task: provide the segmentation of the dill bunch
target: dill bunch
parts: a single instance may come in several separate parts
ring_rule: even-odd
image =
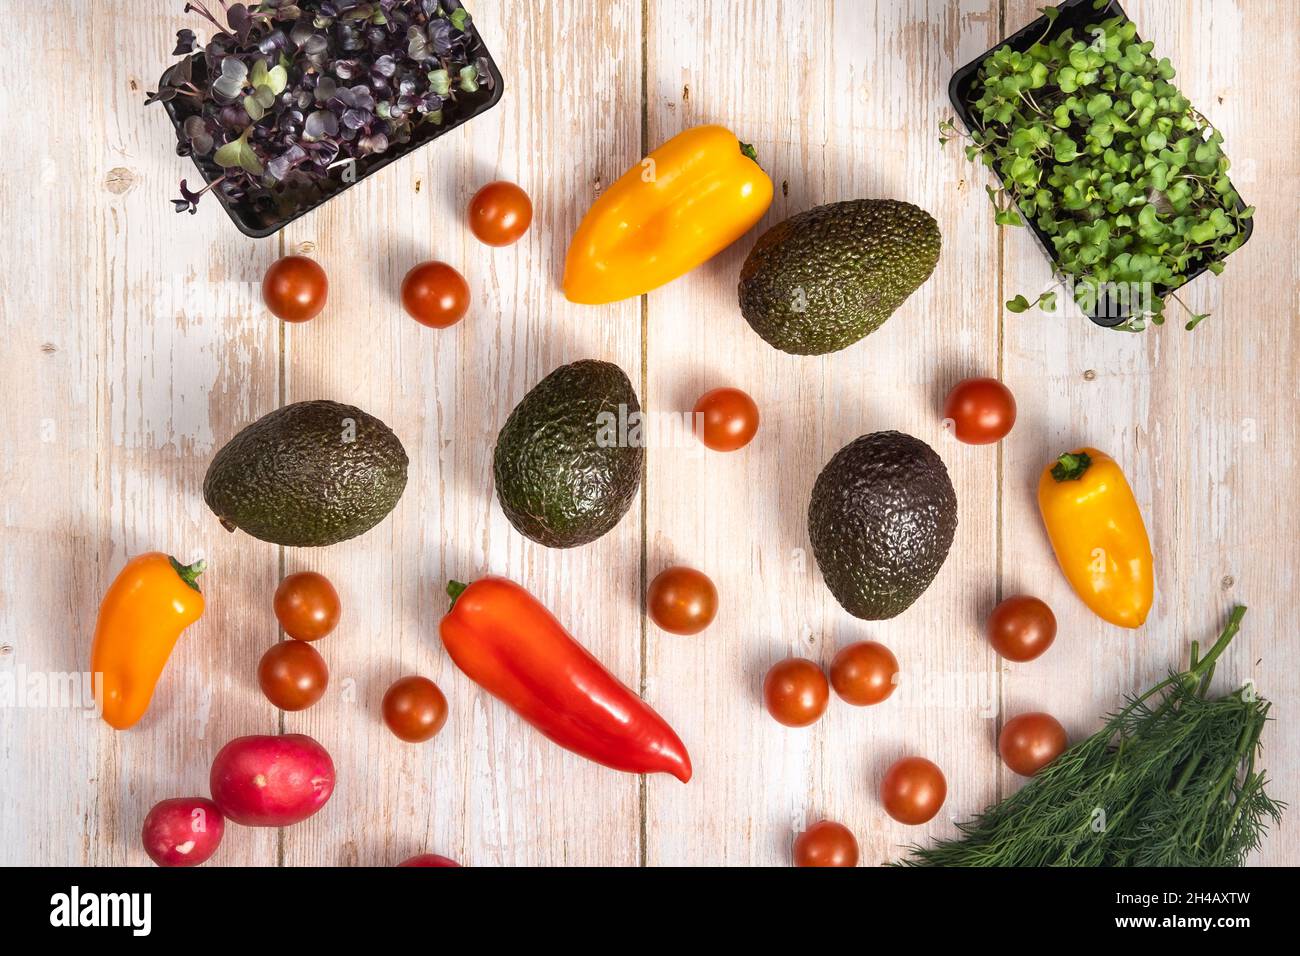
[[[1266,796],[1266,774],[1254,767],[1270,705],[1247,686],[1215,699],[1206,696],[1217,660],[1236,635],[1246,609],[1238,605],[1212,648],[1200,659],[1194,642],[1188,670],[1170,676],[1108,717],[1101,730],[1067,750],[1020,790],[961,826],[962,836],[926,847],[912,846],[903,866],[1238,866],[1261,843],[1270,822],[1278,823],[1285,805]]]

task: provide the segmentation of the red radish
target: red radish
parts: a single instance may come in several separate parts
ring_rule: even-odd
[[[155,805],[146,816],[142,829],[142,840],[145,851],[156,864],[163,867],[184,867],[201,865],[215,853],[221,842],[224,829],[224,816],[214,801],[199,797],[165,799]]]
[[[215,757],[210,774],[210,785],[214,801],[231,821],[244,826],[287,826],[313,816],[329,799],[335,786],[335,769],[328,752],[313,738],[298,733],[278,736],[254,735],[237,738],[226,744]]]
[[[458,867],[462,865],[447,857],[435,854],[422,854],[410,858],[397,865],[401,867]]]

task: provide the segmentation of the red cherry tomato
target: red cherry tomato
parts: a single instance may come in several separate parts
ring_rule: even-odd
[[[996,652],[1005,659],[1016,662],[1031,661],[1043,653],[1053,644],[1057,631],[1057,623],[1051,608],[1039,598],[1025,595],[1015,595],[1002,601],[991,613],[986,626],[987,637]]]
[[[791,727],[803,727],[815,722],[825,710],[829,696],[829,686],[823,671],[811,660],[792,657],[775,664],[766,675],[763,688],[764,700],[767,710],[778,722]]]
[[[299,572],[285,577],[280,583],[274,595],[273,606],[277,619],[287,635],[299,641],[316,641],[329,634],[337,624],[341,613],[341,604],[336,590],[327,578],[315,572]]]
[[[165,799],[154,806],[146,817],[142,829],[142,840],[145,851],[154,863],[163,867],[184,867],[200,865],[212,856],[220,846],[224,830],[224,816],[214,801],[201,797]]]
[[[424,677],[408,676],[395,681],[385,693],[382,703],[383,719],[391,731],[402,740],[412,743],[424,742],[435,736],[446,722],[448,709],[446,698],[434,682]]]
[[[695,405],[694,412],[697,417],[702,416],[702,441],[710,450],[726,452],[736,450],[748,444],[754,437],[759,426],[759,411],[757,405],[747,393],[735,388],[718,388],[705,393]]]
[[[328,667],[319,653],[308,643],[291,640],[275,644],[262,655],[258,668],[259,685],[269,701],[281,710],[296,711],[306,709],[321,699],[328,685]]]
[[[852,833],[844,825],[823,819],[798,835],[794,843],[794,866],[799,867],[855,867],[859,858],[859,847]]]
[[[999,735],[998,746],[1000,755],[1009,769],[1022,776],[1032,776],[1057,758],[1068,746],[1068,736],[1062,725],[1051,715],[1041,712],[1032,712],[1019,715],[1007,721]]]
[[[401,867],[462,867],[459,863],[447,857],[435,854],[422,854],[410,858],[397,865]]]
[[[671,633],[685,635],[695,634],[705,629],[715,618],[718,604],[718,593],[712,581],[701,572],[684,566],[674,566],[666,569],[655,577],[648,588],[647,603],[650,616],[657,626]]]
[[[950,391],[944,404],[943,415],[946,422],[951,422],[954,433],[958,440],[968,444],[987,444],[999,441],[1011,431],[1016,419],[1016,403],[1011,391],[998,380],[991,378],[972,378],[961,381]]]
[[[848,703],[858,706],[872,705],[882,702],[893,693],[899,668],[896,658],[885,645],[872,641],[865,641],[849,645],[839,651],[832,661],[830,672],[831,684],[838,695]]]
[[[470,302],[470,289],[464,277],[450,265],[437,261],[427,261],[414,266],[404,278],[401,289],[401,301],[408,314],[422,325],[433,328],[446,328],[461,320],[467,313]]]
[[[272,264],[265,274],[262,286],[262,295],[267,308],[276,316],[286,322],[305,322],[319,314],[325,306],[328,292],[328,279],[322,267],[313,260],[303,256],[292,255],[283,257]]]
[[[519,186],[507,181],[495,181],[481,188],[470,201],[468,210],[469,224],[472,232],[478,239],[486,244],[499,247],[515,243],[527,230],[532,220],[533,210],[529,197]]]
[[[946,798],[946,781],[939,767],[932,762],[922,757],[911,756],[900,759],[889,768],[881,782],[880,799],[887,813],[898,822],[909,825],[918,825],[926,823],[938,813]]]

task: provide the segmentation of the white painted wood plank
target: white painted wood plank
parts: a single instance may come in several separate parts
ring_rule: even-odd
[[[1195,5],[1165,0],[1141,0],[1124,4],[1139,30],[1176,67],[1178,87],[1224,131],[1233,181],[1259,209],[1253,239],[1229,258],[1223,277],[1201,276],[1179,295],[1195,310],[1215,313],[1190,334],[1175,306],[1166,325],[1135,336],[1098,329],[1082,318],[1056,320],[1033,313],[1005,316],[1006,380],[1020,401],[1021,419],[1006,446],[1003,542],[1007,593],[1033,592],[1052,605],[1061,627],[1056,645],[1035,663],[1005,666],[1004,715],[1039,709],[1055,713],[1075,739],[1095,731],[1103,714],[1186,663],[1190,640],[1212,641],[1235,602],[1250,606],[1241,635],[1220,667],[1216,685],[1226,689],[1250,677],[1282,717],[1293,708],[1300,691],[1295,663],[1296,583],[1293,554],[1300,520],[1286,480],[1296,456],[1295,392],[1297,299],[1295,253],[1300,212],[1294,159],[1300,136],[1284,117],[1296,113],[1296,32],[1276,29],[1292,12],[1287,4],[1217,2]],[[1158,567],[1154,609],[1137,633],[1110,626],[1092,615],[1070,591],[1051,554],[1034,499],[1038,471],[1061,451],[1086,443],[1108,451],[1122,463],[1146,518]],[[1271,794],[1296,806],[1299,740],[1291,722],[1279,718],[1265,731],[1263,764],[1273,780]],[[1005,294],[1035,295],[1050,282],[1047,261],[1028,235],[1017,231],[1005,236]],[[1270,864],[1296,859],[1294,827],[1285,825],[1271,835],[1257,859]],[[1008,3],[1008,33],[1037,16],[1032,2]],[[1017,787],[1019,779],[1003,770],[1003,787]]]
[[[192,165],[174,155],[174,135],[160,107],[144,108],[142,100],[166,65],[181,12],[170,2],[150,9],[102,2],[92,17],[78,4],[13,19],[26,38],[15,45],[19,71],[33,82],[61,64],[90,83],[91,109],[79,122],[57,123],[27,106],[38,94],[10,86],[5,111],[29,149],[19,150],[4,183],[4,219],[23,240],[13,251],[2,296],[5,326],[20,345],[5,361],[6,392],[24,403],[4,441],[4,644],[13,648],[0,663],[53,679],[86,669],[99,597],[130,555],[161,549],[189,559],[205,554],[213,568],[202,579],[209,610],[181,640],[143,722],[122,734],[77,710],[57,707],[0,711],[5,758],[0,863],[147,864],[138,839],[143,816],[157,799],[206,792],[208,766],[215,749],[230,736],[274,727],[250,688],[262,596],[274,585],[274,562],[221,532],[202,502],[201,484],[208,457],[232,423],[271,409],[277,385],[276,330],[249,312],[241,283],[254,266],[250,243],[234,231],[211,200],[196,218],[176,217],[168,201],[182,175],[195,179]],[[274,863],[274,832],[232,831],[215,863]],[[87,30],[51,52],[47,36],[50,17]],[[85,57],[101,68],[84,72]]]
[[[568,304],[557,288],[568,238],[597,190],[638,157],[640,132],[640,8],[634,2],[512,5],[475,4],[471,9],[505,77],[506,93],[498,107],[354,188],[285,232],[291,247],[307,241],[332,279],[330,308],[315,322],[287,330],[287,399],[331,398],[356,404],[392,425],[412,458],[408,488],[393,517],[359,539],[321,551],[290,550],[287,569],[316,568],[338,583],[346,603],[344,623],[319,646],[331,667],[336,688],[313,710],[286,717],[285,728],[313,734],[332,751],[339,769],[339,790],[318,817],[284,834],[287,864],[394,863],[417,852],[441,852],[473,864],[633,864],[639,857],[639,780],[589,763],[554,746],[459,673],[436,636],[448,579],[503,573],[532,590],[586,646],[634,688],[640,681],[639,617],[640,506],[599,542],[571,551],[549,550],[526,540],[509,525],[494,498],[491,462],[497,431],[524,393],[558,365],[585,357],[615,361],[638,383],[641,350],[638,302],[596,310]],[[470,315],[444,332],[421,327],[402,312],[396,296],[407,268],[428,257],[446,260],[466,275],[474,295]],[[450,719],[438,738],[420,747],[401,743],[379,721],[379,702],[390,681],[412,672],[433,678],[449,697]],[[463,213],[475,189],[498,177],[517,181],[531,194],[536,210],[532,229],[517,246],[493,250],[472,238]],[[337,693],[345,680],[355,681],[355,701]]]
[[[934,757],[950,775],[946,817],[970,814],[1019,782],[998,767],[993,744],[1001,719],[1027,708],[1050,709],[1081,735],[1125,693],[1146,687],[1241,600],[1252,608],[1220,683],[1251,677],[1279,706],[1264,742],[1276,796],[1300,805],[1300,733],[1285,719],[1300,695],[1293,641],[1298,614],[1292,551],[1300,520],[1285,477],[1294,470],[1297,283],[1297,36],[1283,0],[1129,0],[1129,13],[1179,69],[1179,83],[1225,132],[1235,183],[1260,209],[1255,235],[1220,279],[1200,278],[1184,298],[1216,315],[1189,336],[1174,324],[1137,338],[1002,313],[1000,299],[1044,285],[1048,268],[1028,235],[997,236],[982,196],[983,174],[934,142],[950,71],[1035,15],[1036,0],[997,2],[641,4],[471,5],[507,78],[507,98],[491,113],[349,192],[274,241],[244,239],[209,199],[196,218],[174,216],[166,200],[193,167],[177,157],[161,108],[141,106],[186,15],[170,0],[131,5],[98,0],[92,18],[62,2],[54,16],[97,29],[47,53],[46,17],[14,16],[18,50],[43,50],[0,94],[21,150],[0,182],[0,211],[24,243],[0,296],[11,426],[0,446],[0,669],[48,677],[85,668],[98,598],[127,556],[155,547],[210,559],[208,614],[182,640],[143,725],[120,735],[66,707],[0,708],[0,863],[144,863],[137,828],[157,798],[206,791],[208,762],[220,743],[241,733],[302,729],[328,744],[341,771],[338,795],[316,819],[282,833],[231,828],[216,863],[391,863],[424,849],[492,863],[787,863],[790,832],[824,813],[854,828],[869,864],[891,857],[899,844],[952,830],[947,818],[916,830],[891,824],[874,798],[882,767],[906,749]],[[757,232],[692,276],[648,297],[644,366],[640,302],[598,310],[568,305],[556,290],[565,244],[592,195],[643,153],[682,127],[720,121],[754,142],[779,191],[765,225],[822,201],[884,194],[921,203],[939,218],[946,245],[937,273],[878,334],[837,356],[805,360],[773,352],[748,329],[735,306],[735,275]],[[643,543],[640,505],[607,538],[575,552],[546,551],[518,537],[491,498],[490,457],[497,428],[522,394],[555,365],[588,355],[620,362],[654,410],[686,411],[706,388],[733,383],[753,393],[765,416],[758,441],[734,456],[651,449]],[[435,636],[445,577],[505,572],[531,588],[619,675],[645,692],[690,746],[698,774],[688,786],[660,776],[641,783],[558,752],[455,671]],[[200,500],[206,461],[229,435],[282,401],[314,397],[354,401],[395,426],[412,456],[411,486],[394,516],[366,537],[328,550],[288,552],[220,531]],[[838,610],[810,559],[802,517],[813,478],[832,452],[859,433],[897,426],[931,442],[949,464],[963,510],[953,557],[918,605],[895,621],[865,625]],[[1031,495],[1038,468],[1062,447],[1087,439],[1121,455],[1149,519],[1160,567],[1156,608],[1142,635],[1117,633],[1081,609],[1052,562]],[[313,710],[281,719],[255,688],[256,659],[277,637],[269,600],[282,565],[327,572],[345,597],[345,622],[320,647],[334,669],[331,693]],[[905,685],[883,706],[861,712],[835,700],[816,728],[786,731],[763,714],[758,692],[765,667],[792,652],[828,663],[838,645],[866,637],[885,641],[904,663]],[[953,380],[997,371],[1004,318],[1002,365],[1021,406],[1018,428],[998,454],[944,440],[937,408]],[[714,628],[692,639],[663,635],[639,616],[642,564],[651,575],[672,561],[698,565],[719,583],[724,609]],[[255,300],[263,267],[304,242],[330,271],[334,298],[322,319],[284,332],[286,381],[279,380],[281,330]],[[1062,619],[1057,647],[1035,664],[1000,666],[982,645],[981,624],[998,593],[1038,592]],[[439,334],[414,326],[394,301],[405,268],[426,255],[450,260],[469,275],[477,307],[462,326]],[[466,233],[461,211],[475,187],[498,175],[521,182],[539,207],[533,232],[514,249],[487,250]],[[392,678],[417,671],[438,680],[453,705],[444,733],[423,748],[399,744],[378,722],[378,700]],[[24,108],[27,81],[88,51],[97,64],[86,127],[61,127]],[[1295,860],[1297,839],[1285,825],[1257,858],[1267,864]],[[642,17],[649,23],[645,143],[641,126]]]
[[[995,40],[995,4],[838,3],[815,15],[802,4],[654,4],[649,19],[650,145],[698,122],[720,122],[751,143],[779,187],[772,209],[758,230],[820,203],[853,198],[895,198],[915,202],[935,214],[946,241],[937,271],[882,329],[850,349],[824,357],[797,357],[774,351],[747,326],[735,302],[738,270],[758,231],[695,273],[649,296],[649,407],[684,412],[709,388],[732,384],[753,394],[763,420],[754,443],[733,455],[652,449],[648,485],[648,575],[676,562],[698,567],[713,577],[722,596],[718,621],[696,638],[667,635],[648,625],[649,690],[694,750],[697,778],[686,788],[653,780],[647,793],[650,864],[787,864],[793,831],[828,815],[855,831],[867,865],[892,858],[898,845],[953,828],[944,813],[926,828],[904,828],[884,816],[875,793],[888,762],[909,752],[928,756],[946,770],[950,809],[978,804],[991,795],[993,757],[975,745],[989,719],[936,687],[989,677],[987,654],[968,628],[996,586],[995,526],[996,450],[964,448],[944,438],[939,411],[945,384],[967,374],[996,372],[996,257],[990,218],[971,201],[959,158],[938,149],[935,125],[944,112],[946,80],[953,68]],[[943,455],[957,490],[961,521],[951,557],[929,590],[909,611],[889,622],[862,623],[841,610],[823,584],[807,543],[806,510],[813,479],[833,453],[860,434],[896,428],[925,439]],[[811,728],[791,731],[763,711],[760,684],[769,665],[793,653],[828,665],[838,647],[863,638],[881,640],[899,656],[903,684],[892,699],[875,708],[856,709],[833,697],[825,717]]]

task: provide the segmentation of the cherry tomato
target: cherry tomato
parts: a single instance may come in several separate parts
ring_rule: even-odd
[[[292,255],[283,257],[272,264],[265,274],[262,286],[262,295],[267,308],[276,316],[286,322],[305,322],[317,316],[325,306],[328,292],[328,280],[323,268],[313,260],[303,256]]]
[[[519,186],[507,181],[494,181],[481,188],[470,201],[468,210],[469,224],[472,232],[480,241],[491,246],[505,246],[516,242],[528,229],[532,219],[533,209],[529,197]]]
[[[408,676],[395,681],[385,693],[382,703],[383,719],[391,731],[398,737],[406,742],[417,743],[427,741],[436,735],[445,723],[448,710],[446,698],[434,682],[424,677]]]
[[[994,378],[972,378],[961,381],[949,392],[943,408],[944,420],[951,422],[955,436],[965,444],[987,444],[999,441],[1011,431],[1016,419],[1016,405],[1014,397],[1007,387]]]
[[[988,640],[996,652],[1005,659],[1016,662],[1025,662],[1037,658],[1053,644],[1057,631],[1057,623],[1051,608],[1040,599],[1025,594],[1005,598],[991,613],[986,626]]]
[[[328,685],[328,668],[323,658],[310,644],[292,640],[275,644],[262,655],[258,668],[258,678],[262,691],[270,702],[282,710],[297,711],[310,707],[322,697]]]
[[[998,745],[1000,755],[1009,769],[1022,776],[1032,776],[1059,756],[1068,746],[1068,737],[1062,725],[1051,715],[1041,712],[1032,712],[1016,716],[1006,722],[999,736]]]
[[[774,719],[789,727],[803,727],[815,722],[825,710],[829,696],[829,685],[821,669],[811,660],[791,657],[773,665],[765,677],[763,691],[766,708]]]
[[[447,857],[435,854],[422,854],[410,858],[397,865],[401,867],[462,867],[459,863]]]
[[[749,395],[737,388],[718,388],[705,393],[695,405],[694,412],[697,417],[702,415],[702,441],[710,450],[726,452],[736,450],[748,444],[754,437],[759,426],[759,409]]]
[[[794,866],[799,867],[853,867],[857,865],[859,856],[858,844],[852,833],[844,825],[824,819],[810,827],[797,836],[794,843]]]
[[[911,756],[900,759],[890,766],[881,783],[880,798],[887,813],[898,822],[909,825],[924,824],[936,815],[946,799],[946,782],[943,774],[937,765],[923,757]]]
[[[467,313],[470,302],[470,289],[464,277],[450,265],[437,261],[427,261],[414,266],[405,276],[401,288],[401,301],[408,314],[421,324],[433,328],[446,328],[461,320]]]
[[[681,566],[672,566],[659,573],[648,586],[647,601],[649,614],[658,627],[671,633],[685,635],[695,634],[705,629],[714,619],[718,604],[718,593],[712,581],[700,571]]]
[[[830,681],[837,694],[848,703],[859,706],[873,705],[882,702],[893,693],[899,668],[896,658],[885,645],[872,641],[864,641],[849,645],[839,651],[833,659],[830,670]]]
[[[299,641],[316,641],[328,635],[337,625],[341,612],[341,606],[337,592],[327,578],[315,572],[299,572],[285,577],[275,591],[273,604],[276,617],[287,635]]]

